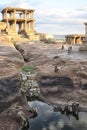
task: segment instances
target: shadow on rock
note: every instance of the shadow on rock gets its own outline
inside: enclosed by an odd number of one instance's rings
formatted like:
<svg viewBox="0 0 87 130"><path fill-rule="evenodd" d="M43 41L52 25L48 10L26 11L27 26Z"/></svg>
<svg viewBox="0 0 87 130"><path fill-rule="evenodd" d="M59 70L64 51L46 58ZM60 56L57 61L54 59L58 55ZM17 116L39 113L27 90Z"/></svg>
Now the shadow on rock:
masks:
<svg viewBox="0 0 87 130"><path fill-rule="evenodd" d="M74 85L72 81L69 77L65 77L61 76L63 77L56 76L58 77L54 76L53 77L51 76L41 76L39 79L39 85L44 87L49 86L50 87L55 86L59 86L57 85L64 87L73 89L71 88L74 88Z"/></svg>

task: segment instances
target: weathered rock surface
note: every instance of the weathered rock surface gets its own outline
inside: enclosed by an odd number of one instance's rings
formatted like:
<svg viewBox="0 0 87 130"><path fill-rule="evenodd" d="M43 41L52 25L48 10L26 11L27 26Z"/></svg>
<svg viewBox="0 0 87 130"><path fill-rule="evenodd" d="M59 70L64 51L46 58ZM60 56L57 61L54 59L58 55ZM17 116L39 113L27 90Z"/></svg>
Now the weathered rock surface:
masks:
<svg viewBox="0 0 87 130"><path fill-rule="evenodd" d="M46 57L42 54L41 50L39 50L37 51L37 47L36 47L30 44L21 43L21 44L20 43L16 43L15 47L16 47L16 48L22 55L24 59L26 62L32 61L32 60L37 62L39 56L39 59L41 59L42 60L43 57ZM36 43L35 44L36 44ZM36 51L37 51L37 52Z"/></svg>
<svg viewBox="0 0 87 130"><path fill-rule="evenodd" d="M18 112L21 111L23 112L26 118L30 114L28 110L29 110L28 104L23 96L20 91L21 83L20 79L19 72L20 67L24 64L24 61L22 57L18 51L15 48L6 46L0 46L0 130L18 130L20 126L22 121L18 115Z"/></svg>
<svg viewBox="0 0 87 130"><path fill-rule="evenodd" d="M87 44L83 44L79 49L79 51L83 51L87 52Z"/></svg>
<svg viewBox="0 0 87 130"><path fill-rule="evenodd" d="M87 107L87 99L86 101L87 95L87 73L87 60L79 60L74 59L75 53L77 57L78 55L77 54L78 49L74 47L73 46L72 53L68 55L66 47L64 50L62 50L60 49L60 45L55 44L49 44L51 45L37 43L35 44L26 44L20 45L20 48L24 50L27 50L27 54L29 54L29 60L28 64L36 66L38 69L38 74L37 78L40 88L42 95L41 93L41 98L42 98L49 103L56 104L67 104L68 101L73 102L79 102L80 105L86 105ZM55 65L57 66L58 70L59 71L55 72ZM65 55L65 57L63 59L62 54L63 52ZM71 58L71 54L73 58L72 60ZM79 59L79 57L78 56L77 59ZM79 55L81 55L80 53ZM84 55L83 58L84 59Z"/></svg>
<svg viewBox="0 0 87 130"><path fill-rule="evenodd" d="M24 63L23 57L21 55L15 48L7 46L0 46L0 64L3 68L3 70L5 66L7 68L6 64L7 65L11 66L9 68L14 66L18 68L20 68ZM11 65L9 64L13 64L13 66ZM9 71L9 70L8 69L8 71ZM7 72L7 71L6 70L6 72ZM2 74L2 73L1 72L1 74Z"/></svg>
<svg viewBox="0 0 87 130"><path fill-rule="evenodd" d="M44 73L38 75L38 80L41 91L45 101L55 104L60 104L60 101L65 102L66 105L68 101L75 102L79 102L79 104L83 105L87 105L87 99L86 101L87 96L86 91L87 93L87 69L86 62L82 63L77 63L71 62L71 64L68 60L68 63L63 63L65 64L61 65L58 66L59 70L58 72L54 73L44 74L46 73L42 74Z"/></svg>
<svg viewBox="0 0 87 130"><path fill-rule="evenodd" d="M6 34L2 33L0 33L0 46L5 46L14 47L14 45L11 41L11 37Z"/></svg>

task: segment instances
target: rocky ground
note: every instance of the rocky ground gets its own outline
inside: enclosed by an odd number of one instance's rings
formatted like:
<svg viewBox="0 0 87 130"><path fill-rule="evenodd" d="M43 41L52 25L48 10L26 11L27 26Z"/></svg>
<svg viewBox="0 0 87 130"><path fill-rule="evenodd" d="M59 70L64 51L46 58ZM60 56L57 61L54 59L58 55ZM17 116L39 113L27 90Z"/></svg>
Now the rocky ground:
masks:
<svg viewBox="0 0 87 130"><path fill-rule="evenodd" d="M81 107L84 106L86 107L87 103L87 99L86 101L87 95L87 53L82 52L82 53L77 50L79 50L79 46L72 46L72 50L69 54L68 51L67 52L69 46L65 45L63 51L61 48L62 45L58 44L46 44L37 43L33 44L27 44L17 45L17 49L20 51L24 58L27 62L27 65L34 66L36 66L38 70L37 79L41 92L41 99L49 103L54 104L59 104L63 105L68 103L70 105L75 102L78 102ZM55 71L55 66L57 69L57 71Z"/></svg>
<svg viewBox="0 0 87 130"><path fill-rule="evenodd" d="M21 86L24 84L20 84L25 82L29 88L29 92L30 96L35 95L39 96L39 99L51 104L56 105L66 105L67 103L72 105L72 103L77 102L79 103L80 107L85 106L85 110L87 110L87 99L86 101L87 95L87 53L82 52L78 52L79 46L74 46L73 45L72 50L69 54L68 50L68 46L64 44L64 49L61 49L62 45L60 44L46 44L39 42L33 42L24 44L16 43L14 48L14 46L10 38L3 35L3 38L1 35L0 46L0 68L1 66L0 73L0 130L17 130L20 126L21 122L25 121L28 117L32 115L32 113L30 110L24 95L25 95L23 91L21 91ZM27 79L27 82L23 81L22 80L20 73L19 74L20 69L24 64L28 66L32 66L37 68L37 72L35 76L35 79ZM8 38L7 43L5 38Z"/></svg>
<svg viewBox="0 0 87 130"><path fill-rule="evenodd" d="M26 122L28 118L32 116L33 112L34 111L31 111L27 103L27 101L24 95L20 90L21 86L21 80L20 73L20 68L23 66L24 62L23 58L20 53L16 50L12 43L11 44L13 45L9 46L8 47L8 42L4 42L5 43L4 45L2 40L0 42L0 130L18 130L21 125Z"/></svg>

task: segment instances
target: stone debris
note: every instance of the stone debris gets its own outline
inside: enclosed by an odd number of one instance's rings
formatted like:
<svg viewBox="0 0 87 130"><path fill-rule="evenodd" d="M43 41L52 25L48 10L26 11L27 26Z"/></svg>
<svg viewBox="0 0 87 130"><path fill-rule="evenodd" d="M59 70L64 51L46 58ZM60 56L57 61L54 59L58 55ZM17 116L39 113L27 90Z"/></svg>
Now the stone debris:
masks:
<svg viewBox="0 0 87 130"><path fill-rule="evenodd" d="M20 73L22 80L21 87L21 91L25 93L26 93L27 96L32 97L38 97L40 93L39 85L38 84L35 78L36 76L36 74L31 74L28 72L24 73L26 72L22 72Z"/></svg>

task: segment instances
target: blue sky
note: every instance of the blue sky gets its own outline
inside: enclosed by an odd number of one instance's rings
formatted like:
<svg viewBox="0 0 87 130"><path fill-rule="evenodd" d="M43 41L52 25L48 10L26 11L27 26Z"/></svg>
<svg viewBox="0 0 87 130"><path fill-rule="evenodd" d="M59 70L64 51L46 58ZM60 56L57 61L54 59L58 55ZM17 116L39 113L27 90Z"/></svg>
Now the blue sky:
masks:
<svg viewBox="0 0 87 130"><path fill-rule="evenodd" d="M1 10L6 7L10 6L15 7L29 8L33 8L37 11L35 11L35 16L34 16L36 21L35 22L35 30L38 32L43 32L53 34L66 34L81 33L85 33L85 30L84 23L87 22L87 0L0 0L0 10ZM1 19L1 15L0 17Z"/></svg>

